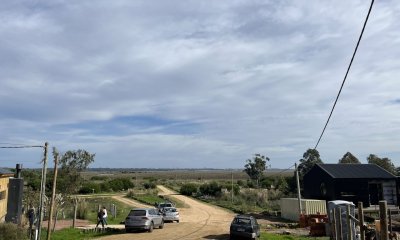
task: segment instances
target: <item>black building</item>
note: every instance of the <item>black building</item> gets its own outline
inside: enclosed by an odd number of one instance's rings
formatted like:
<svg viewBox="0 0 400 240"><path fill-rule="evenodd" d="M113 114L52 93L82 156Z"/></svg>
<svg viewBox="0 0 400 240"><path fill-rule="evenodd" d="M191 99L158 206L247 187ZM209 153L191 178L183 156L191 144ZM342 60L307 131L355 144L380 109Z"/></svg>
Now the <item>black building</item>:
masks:
<svg viewBox="0 0 400 240"><path fill-rule="evenodd" d="M304 190L303 188L304 197L311 199L318 199L330 201L335 200L343 200L350 201L356 204L361 201L365 206L378 205L380 200L386 200L389 205L398 205L397 177L379 166L372 164L316 164L304 175L303 182Z"/></svg>

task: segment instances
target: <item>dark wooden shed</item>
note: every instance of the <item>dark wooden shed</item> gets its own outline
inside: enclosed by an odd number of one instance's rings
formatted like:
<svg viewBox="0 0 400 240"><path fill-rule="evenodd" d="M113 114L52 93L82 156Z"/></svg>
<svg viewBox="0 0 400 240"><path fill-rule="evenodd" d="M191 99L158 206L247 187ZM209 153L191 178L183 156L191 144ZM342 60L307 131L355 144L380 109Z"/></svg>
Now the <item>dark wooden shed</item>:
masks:
<svg viewBox="0 0 400 240"><path fill-rule="evenodd" d="M330 201L335 200L343 200L350 201L356 204L360 201L363 202L364 206L377 205L380 200L386 200L389 205L398 205L397 177L379 166L372 164L316 164L304 175L303 182L304 190L303 188L304 198L319 199Z"/></svg>

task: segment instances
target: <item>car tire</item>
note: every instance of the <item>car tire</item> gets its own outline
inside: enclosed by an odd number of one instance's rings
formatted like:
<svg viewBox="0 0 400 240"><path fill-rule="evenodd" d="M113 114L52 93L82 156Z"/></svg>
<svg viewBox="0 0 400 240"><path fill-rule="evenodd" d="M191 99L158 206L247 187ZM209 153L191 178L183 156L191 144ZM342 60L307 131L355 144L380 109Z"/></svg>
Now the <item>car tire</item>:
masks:
<svg viewBox="0 0 400 240"><path fill-rule="evenodd" d="M159 226L159 229L163 229L164 227L164 221L162 220Z"/></svg>
<svg viewBox="0 0 400 240"><path fill-rule="evenodd" d="M181 221L177 220L177 224L178 223Z"/></svg>
<svg viewBox="0 0 400 240"><path fill-rule="evenodd" d="M148 232L152 232L154 228L154 223L152 222L151 221L150 226L148 230Z"/></svg>

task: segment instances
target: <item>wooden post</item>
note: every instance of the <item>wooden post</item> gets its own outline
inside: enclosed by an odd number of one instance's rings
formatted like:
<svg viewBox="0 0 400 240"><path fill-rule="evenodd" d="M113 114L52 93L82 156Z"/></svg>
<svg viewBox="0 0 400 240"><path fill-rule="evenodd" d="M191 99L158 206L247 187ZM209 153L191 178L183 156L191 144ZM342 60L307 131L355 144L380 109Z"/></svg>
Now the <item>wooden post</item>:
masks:
<svg viewBox="0 0 400 240"><path fill-rule="evenodd" d="M41 180L40 197L39 214L37 226L38 230L37 228L38 233L36 239L40 240L41 236L41 231L43 218L44 208L45 188L46 181L47 165L47 158L48 146L48 142L46 142L44 148L44 155L42 173Z"/></svg>
<svg viewBox="0 0 400 240"><path fill-rule="evenodd" d="M380 218L381 236L381 240L389 240L388 231L388 226L387 209L387 202L385 201L379 201L379 210Z"/></svg>
<svg viewBox="0 0 400 240"><path fill-rule="evenodd" d="M346 212L347 227L348 237L347 235L347 240L353 240L353 234L352 223L352 219L350 217L351 213L350 215L350 205L347 205Z"/></svg>
<svg viewBox="0 0 400 240"><path fill-rule="evenodd" d="M74 212L73 223L73 227L74 229L76 224L77 210L77 206L78 202L76 198L74 200Z"/></svg>
<svg viewBox="0 0 400 240"><path fill-rule="evenodd" d="M364 202L358 202L358 216L359 220L360 234L361 240L365 240L365 236L364 221L363 203Z"/></svg>
<svg viewBox="0 0 400 240"><path fill-rule="evenodd" d="M332 236L334 240L337 240L337 230L336 223L337 225L336 215L336 211L335 209L331 210L333 211L333 218L331 224L331 228Z"/></svg>
<svg viewBox="0 0 400 240"><path fill-rule="evenodd" d="M391 209L389 209L388 212L389 212L388 216L389 220L389 233L392 234L392 222Z"/></svg>
<svg viewBox="0 0 400 240"><path fill-rule="evenodd" d="M340 207L338 207L339 215L339 240L343 240L343 232L342 217L342 211Z"/></svg>
<svg viewBox="0 0 400 240"><path fill-rule="evenodd" d="M50 206L50 210L48 222L47 240L50 240L51 238L51 226L53 218L54 202L55 201L56 185L57 179L58 153L56 149L57 148L53 148L54 162L54 176L53 180L52 193Z"/></svg>

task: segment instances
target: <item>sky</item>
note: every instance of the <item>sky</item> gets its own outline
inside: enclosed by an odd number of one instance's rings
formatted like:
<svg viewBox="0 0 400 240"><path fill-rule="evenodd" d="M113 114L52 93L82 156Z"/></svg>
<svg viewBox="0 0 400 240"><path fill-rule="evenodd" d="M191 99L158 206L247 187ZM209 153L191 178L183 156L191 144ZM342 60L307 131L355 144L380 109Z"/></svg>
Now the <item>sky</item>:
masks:
<svg viewBox="0 0 400 240"><path fill-rule="evenodd" d="M268 168L288 168L301 158L306 150L314 147L330 112L352 55L370 5L370 1L356 0L337 1L293 0L275 1L271 0L171 1L140 0L68 1L53 0L33 1L4 0L0 6L0 147L50 144L50 149L55 146L60 152L83 149L96 154L95 161L90 167L134 168L243 168L246 160L258 153L269 157ZM390 158L396 166L400 166L400 0L380 0L375 3L356 57L328 127L317 149L325 163L336 163L348 150L364 164L369 153ZM17 162L27 167L39 167L44 152L39 148L0 149L0 167L14 167Z"/></svg>

